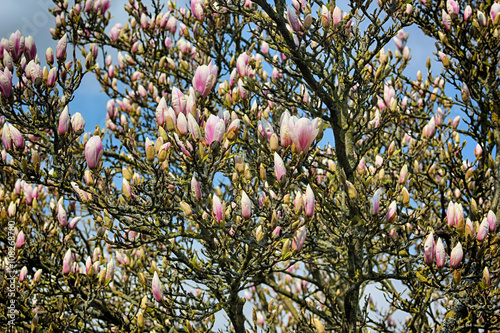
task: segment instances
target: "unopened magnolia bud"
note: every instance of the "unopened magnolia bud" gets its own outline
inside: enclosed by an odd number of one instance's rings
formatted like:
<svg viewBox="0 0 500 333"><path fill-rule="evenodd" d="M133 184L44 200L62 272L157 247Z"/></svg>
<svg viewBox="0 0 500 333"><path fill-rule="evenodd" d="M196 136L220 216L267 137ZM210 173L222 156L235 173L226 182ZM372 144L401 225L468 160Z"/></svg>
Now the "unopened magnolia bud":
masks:
<svg viewBox="0 0 500 333"><path fill-rule="evenodd" d="M354 186L351 182L347 181L346 181L349 198L352 200L355 200L357 197L357 192Z"/></svg>
<svg viewBox="0 0 500 333"><path fill-rule="evenodd" d="M482 282L483 284L486 288L490 286L490 274L488 268L489 267L485 267L483 271Z"/></svg>
<svg viewBox="0 0 500 333"><path fill-rule="evenodd" d="M183 211L186 217L190 216L192 215L192 211L190 206L186 202L182 201L180 203L181 208Z"/></svg>

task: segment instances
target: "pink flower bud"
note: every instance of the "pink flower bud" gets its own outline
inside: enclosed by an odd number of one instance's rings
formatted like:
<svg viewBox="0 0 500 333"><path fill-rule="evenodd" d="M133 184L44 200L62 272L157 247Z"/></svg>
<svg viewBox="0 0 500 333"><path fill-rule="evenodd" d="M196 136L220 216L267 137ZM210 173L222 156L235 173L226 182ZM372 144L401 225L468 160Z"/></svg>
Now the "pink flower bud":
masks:
<svg viewBox="0 0 500 333"><path fill-rule="evenodd" d="M21 248L25 242L25 236L23 231L20 231L17 236L16 241L16 246L17 248Z"/></svg>
<svg viewBox="0 0 500 333"><path fill-rule="evenodd" d="M456 220L455 215L456 214L455 209L455 205L454 203L450 201L450 202L447 209L447 222L449 226L453 226L456 224Z"/></svg>
<svg viewBox="0 0 500 333"><path fill-rule="evenodd" d="M297 14L296 10L289 7L287 7L287 18L290 25L295 32L297 32L301 30L302 25L297 15Z"/></svg>
<svg viewBox="0 0 500 333"><path fill-rule="evenodd" d="M15 61L19 60L24 52L25 46L25 38L18 29L16 32L11 34L8 42L9 48L10 53L14 61Z"/></svg>
<svg viewBox="0 0 500 333"><path fill-rule="evenodd" d="M108 280L108 279L112 281L114 277L114 272L115 266L113 258L111 256L110 260L107 265L106 270L106 280Z"/></svg>
<svg viewBox="0 0 500 333"><path fill-rule="evenodd" d="M252 202L248 196L245 191L242 191L241 205L242 211L242 216L245 218L250 218L252 215Z"/></svg>
<svg viewBox="0 0 500 333"><path fill-rule="evenodd" d="M23 266L20 272L19 278L19 282L20 282L24 281L27 276L28 270L27 272L27 267L25 266Z"/></svg>
<svg viewBox="0 0 500 333"><path fill-rule="evenodd" d="M188 132L188 125L186 117L184 114L185 113L179 113L177 119L177 128L178 132L182 135L186 135Z"/></svg>
<svg viewBox="0 0 500 333"><path fill-rule="evenodd" d="M487 21L486 17L483 12L478 10L477 15L477 20L480 26L482 27L486 27L487 25Z"/></svg>
<svg viewBox="0 0 500 333"><path fill-rule="evenodd" d="M188 128L190 133L195 141L200 139L201 138L201 134L199 126L196 120L192 114L188 112L187 116Z"/></svg>
<svg viewBox="0 0 500 333"><path fill-rule="evenodd" d="M205 143L209 146L215 141L221 142L225 132L225 125L224 120L214 115L210 115L205 125Z"/></svg>
<svg viewBox="0 0 500 333"><path fill-rule="evenodd" d="M69 229L74 229L77 223L81 220L81 216L77 216L73 218L72 218L68 226Z"/></svg>
<svg viewBox="0 0 500 333"><path fill-rule="evenodd" d="M286 168L284 163L281 157L275 152L274 155L274 160L276 176L278 181L280 181L283 175L286 175Z"/></svg>
<svg viewBox="0 0 500 333"><path fill-rule="evenodd" d="M305 242L305 240L307 235L307 231L306 226L303 226L297 230L294 235L292 242L292 250L296 250L296 252L300 252Z"/></svg>
<svg viewBox="0 0 500 333"><path fill-rule="evenodd" d="M85 121L82 115L78 112L71 117L71 126L74 133L79 134L83 133L85 126Z"/></svg>
<svg viewBox="0 0 500 333"><path fill-rule="evenodd" d="M424 244L424 256L425 262L429 264L432 263L435 257L435 243L432 231L428 236Z"/></svg>
<svg viewBox="0 0 500 333"><path fill-rule="evenodd" d="M87 164L90 169L94 169L98 168L103 154L103 147L101 139L99 136L92 136L88 141L85 146L85 155Z"/></svg>
<svg viewBox="0 0 500 333"><path fill-rule="evenodd" d="M196 179L195 175L192 176L191 185L191 190L195 197L199 200L200 200L202 196L201 193L201 189L199 181Z"/></svg>
<svg viewBox="0 0 500 333"><path fill-rule="evenodd" d="M71 122L69 114L69 111L68 106L65 106L62 113L60 115L59 120L59 124L58 128L59 134L63 135L67 133L69 130Z"/></svg>
<svg viewBox="0 0 500 333"><path fill-rule="evenodd" d="M475 150L474 148L474 153L476 157L477 158L482 155L483 151L483 150L480 144L478 143L476 146Z"/></svg>
<svg viewBox="0 0 500 333"><path fill-rule="evenodd" d="M447 0L446 4L448 13L451 15L454 14L458 15L459 13L459 5L456 1L452 0Z"/></svg>
<svg viewBox="0 0 500 333"><path fill-rule="evenodd" d="M249 57L247 53L242 53L237 59L236 66L238 73L240 77L243 77L247 75L248 71L247 67L249 62Z"/></svg>
<svg viewBox="0 0 500 333"><path fill-rule="evenodd" d="M72 261L72 254L71 249L68 249L63 259L63 274L69 274L71 269Z"/></svg>
<svg viewBox="0 0 500 333"><path fill-rule="evenodd" d="M285 148L291 145L292 143L292 139L290 135L289 123L290 119L290 115L288 111L286 111L281 115L280 124L280 134L281 146Z"/></svg>
<svg viewBox="0 0 500 333"><path fill-rule="evenodd" d="M306 189L304 204L305 212L308 217L313 217L314 213L315 205L315 197L314 193L311 188L309 184Z"/></svg>
<svg viewBox="0 0 500 333"><path fill-rule="evenodd" d="M337 6L335 6L333 13L333 23L335 26L342 21L342 13L341 9Z"/></svg>
<svg viewBox="0 0 500 333"><path fill-rule="evenodd" d="M67 34L64 34L62 38L58 41L56 48L56 58L61 61L64 61L66 58L67 38Z"/></svg>
<svg viewBox="0 0 500 333"><path fill-rule="evenodd" d="M41 277L41 275L43 271L42 269L38 269L35 273L33 278L33 282L34 284L38 283Z"/></svg>
<svg viewBox="0 0 500 333"><path fill-rule="evenodd" d="M214 218L215 218L218 223L222 222L224 218L223 206L221 201L219 197L215 194L214 193L212 197L213 205L213 210L212 210Z"/></svg>
<svg viewBox="0 0 500 333"><path fill-rule="evenodd" d="M401 169L400 171L399 180L399 184L404 184L408 178L408 167L406 163Z"/></svg>
<svg viewBox="0 0 500 333"><path fill-rule="evenodd" d="M460 264L463 258L463 251L461 243L459 242L452 250L450 257L450 266L453 268L457 268Z"/></svg>
<svg viewBox="0 0 500 333"><path fill-rule="evenodd" d="M494 232L496 228L497 223L497 219L496 214L492 211L490 210L488 213L487 218L489 226L489 230L490 232Z"/></svg>
<svg viewBox="0 0 500 333"><path fill-rule="evenodd" d="M57 80L57 69L58 68L54 67L50 69L47 78L47 86L50 87L54 87L55 84Z"/></svg>
<svg viewBox="0 0 500 333"><path fill-rule="evenodd" d="M193 78L192 84L193 88L199 92L205 99L214 86L217 80L217 67L210 62L208 65L203 65L198 67Z"/></svg>
<svg viewBox="0 0 500 333"><path fill-rule="evenodd" d="M450 31L451 29L451 17L443 8L442 13L442 19L444 27L446 31Z"/></svg>
<svg viewBox="0 0 500 333"><path fill-rule="evenodd" d="M477 233L476 238L479 242L483 242L486 238L489 232L489 225L488 220L486 217L481 223L478 229Z"/></svg>
<svg viewBox="0 0 500 333"><path fill-rule="evenodd" d="M204 4L204 0L191 0L191 11L194 17L196 17L199 21L203 21L205 15L204 14L205 7Z"/></svg>
<svg viewBox="0 0 500 333"><path fill-rule="evenodd" d="M9 98L11 94L12 88L12 76L9 69L5 68L3 72L0 69L0 91L2 95L3 98Z"/></svg>
<svg viewBox="0 0 500 333"><path fill-rule="evenodd" d="M10 124L6 123L5 122L3 127L2 134L2 141L4 146L6 150L10 150L14 148L16 148L20 150L25 147L24 146L24 140L19 130Z"/></svg>
<svg viewBox="0 0 500 333"><path fill-rule="evenodd" d="M394 222L396 220L397 216L397 206L396 201L392 201L387 212L386 217L386 221L390 223Z"/></svg>
<svg viewBox="0 0 500 333"><path fill-rule="evenodd" d="M374 215L378 214L380 201L381 191L381 189L380 188L376 190L372 199L372 215Z"/></svg>
<svg viewBox="0 0 500 333"><path fill-rule="evenodd" d="M157 302L161 302L163 297L163 293L162 286L160 280L156 271L155 270L154 275L152 281L152 290L154 297L155 298Z"/></svg>
<svg viewBox="0 0 500 333"><path fill-rule="evenodd" d="M490 11L490 16L492 21L494 25L498 25L498 22L496 22L496 19L500 12L500 3L495 2L495 3L492 4Z"/></svg>
<svg viewBox="0 0 500 333"><path fill-rule="evenodd" d="M442 238L439 238L436 245L435 249L435 253L436 263L437 267L440 268L444 267L445 263L445 251L443 243L441 239Z"/></svg>
<svg viewBox="0 0 500 333"><path fill-rule="evenodd" d="M464 11L464 21L468 21L469 19L472 15L472 9L470 5L467 5L467 6Z"/></svg>
<svg viewBox="0 0 500 333"><path fill-rule="evenodd" d="M25 40L25 54L28 61L35 59L37 52L36 45L33 37L32 36L28 36Z"/></svg>

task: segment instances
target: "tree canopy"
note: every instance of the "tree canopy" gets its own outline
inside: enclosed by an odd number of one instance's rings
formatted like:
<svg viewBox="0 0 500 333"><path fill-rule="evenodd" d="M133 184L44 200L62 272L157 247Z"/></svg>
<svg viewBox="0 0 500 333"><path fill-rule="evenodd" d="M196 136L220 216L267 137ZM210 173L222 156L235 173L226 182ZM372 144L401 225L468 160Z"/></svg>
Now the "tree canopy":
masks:
<svg viewBox="0 0 500 333"><path fill-rule="evenodd" d="M500 240L496 231L500 200L500 41L500 3L488 1L373 1L327 2L316 0L231 0L178 2L130 0L125 7L129 20L111 26L110 0L53 0L55 49L38 50L34 38L15 32L0 41L0 123L1 127L0 206L2 260L0 320L4 328L19 332L372 332L500 332ZM106 114L106 126L86 133L84 116L74 110L73 100L85 76L93 76L109 99L106 109L87 111ZM407 75L412 56L405 27L416 27L435 42L434 58L413 77ZM376 287L384 299L374 299L366 288Z"/></svg>

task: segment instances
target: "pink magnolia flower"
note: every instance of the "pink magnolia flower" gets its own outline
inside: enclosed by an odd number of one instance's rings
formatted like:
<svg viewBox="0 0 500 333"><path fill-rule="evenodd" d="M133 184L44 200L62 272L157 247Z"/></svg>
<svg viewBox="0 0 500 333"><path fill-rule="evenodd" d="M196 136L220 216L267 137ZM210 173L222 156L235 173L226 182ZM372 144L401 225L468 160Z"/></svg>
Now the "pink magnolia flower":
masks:
<svg viewBox="0 0 500 333"><path fill-rule="evenodd" d="M23 266L20 272L19 278L19 282L25 281L24 280L27 276L28 270L27 272L27 267L25 266Z"/></svg>
<svg viewBox="0 0 500 333"><path fill-rule="evenodd" d="M279 182L283 175L286 175L286 168L284 163L281 157L275 152L274 155L274 160L276 176Z"/></svg>
<svg viewBox="0 0 500 333"><path fill-rule="evenodd" d="M163 297L163 293L162 286L160 280L156 271L155 270L154 275L152 281L152 290L154 297L155 298L157 302L161 302Z"/></svg>
<svg viewBox="0 0 500 333"><path fill-rule="evenodd" d="M450 257L450 266L453 268L457 268L460 264L463 258L463 251L461 243L459 242L452 250Z"/></svg>
<svg viewBox="0 0 500 333"><path fill-rule="evenodd" d="M63 259L63 274L69 274L70 272L71 267L72 263L72 254L71 249L68 249Z"/></svg>
<svg viewBox="0 0 500 333"><path fill-rule="evenodd" d="M489 232L489 225L488 220L489 219L485 218L480 225L477 232L476 239L481 242L483 242L486 238Z"/></svg>
<svg viewBox="0 0 500 333"><path fill-rule="evenodd" d="M237 58L236 67L237 71L240 77L243 77L247 75L248 71L247 67L249 62L249 57L247 53L243 53Z"/></svg>
<svg viewBox="0 0 500 333"><path fill-rule="evenodd" d="M390 223L395 221L395 220L397 217L397 206L396 201L392 201L387 212L386 217L386 221Z"/></svg>
<svg viewBox="0 0 500 333"><path fill-rule="evenodd" d="M454 14L458 15L460 10L458 2L453 0L447 0L446 4L448 13L451 15Z"/></svg>
<svg viewBox="0 0 500 333"><path fill-rule="evenodd" d="M273 128L270 122L266 119L262 117L261 118L258 123L258 130L268 141L270 140L272 135L275 133Z"/></svg>
<svg viewBox="0 0 500 333"><path fill-rule="evenodd" d="M305 212L308 217L313 217L314 213L315 205L315 197L314 193L311 188L309 184L306 189L304 204Z"/></svg>
<svg viewBox="0 0 500 333"><path fill-rule="evenodd" d="M215 141L221 142L223 138L225 131L225 125L224 120L214 115L210 115L205 125L205 143L209 146Z"/></svg>
<svg viewBox="0 0 500 333"><path fill-rule="evenodd" d="M18 29L16 32L11 34L8 43L10 53L14 61L15 61L19 60L24 52L25 48L25 38Z"/></svg>
<svg viewBox="0 0 500 333"><path fill-rule="evenodd" d="M177 116L181 113L185 113L186 102L186 98L178 88L174 87L172 90L171 97L172 108L174 109L176 116Z"/></svg>
<svg viewBox="0 0 500 333"><path fill-rule="evenodd" d="M242 215L244 218L248 218L251 217L252 213L252 202L248 196L245 191L242 191L241 205L242 211Z"/></svg>
<svg viewBox="0 0 500 333"><path fill-rule="evenodd" d="M496 214L492 211L490 210L488 213L487 218L489 226L489 230L490 232L494 232L496 228L497 223L497 219Z"/></svg>
<svg viewBox="0 0 500 333"><path fill-rule="evenodd" d="M450 202L447 209L447 222L449 226L453 226L456 224L455 213L456 215L455 209L455 205L451 200Z"/></svg>
<svg viewBox="0 0 500 333"><path fill-rule="evenodd" d="M199 21L203 21L205 15L204 12L205 8L204 4L204 0L191 0L191 11L192 13Z"/></svg>
<svg viewBox="0 0 500 333"><path fill-rule="evenodd" d="M446 31L450 31L451 29L451 18L450 14L448 14L443 8L442 13L442 19L444 27Z"/></svg>
<svg viewBox="0 0 500 333"><path fill-rule="evenodd" d="M215 194L212 196L213 206L213 211L212 211L215 218L218 223L222 222L224 217L223 214L223 206L221 201L219 197Z"/></svg>
<svg viewBox="0 0 500 333"><path fill-rule="evenodd" d="M215 85L217 78L217 67L210 62L209 65L205 65L199 66L196 70L193 80L192 84L195 90L196 90L205 98Z"/></svg>
<svg viewBox="0 0 500 333"><path fill-rule="evenodd" d="M290 136L293 142L298 153L302 152L306 153L315 139L319 131L319 119L317 118L311 121L310 119L304 118L299 118L292 116L289 120L288 124Z"/></svg>
<svg viewBox="0 0 500 333"><path fill-rule="evenodd" d="M303 226L297 230L294 235L292 242L292 250L297 250L295 251L300 252L305 242L306 237L307 235L307 231L306 226Z"/></svg>
<svg viewBox="0 0 500 333"><path fill-rule="evenodd" d="M58 130L60 135L66 134L69 130L71 122L69 114L69 111L68 106L65 106L62 113L60 115L59 119L59 123Z"/></svg>
<svg viewBox="0 0 500 333"><path fill-rule="evenodd" d="M298 18L296 10L289 7L287 7L287 18L290 25L295 32L297 32L301 30L302 26L302 24Z"/></svg>
<svg viewBox="0 0 500 333"><path fill-rule="evenodd" d="M56 48L56 58L59 60L64 61L66 58L67 38L67 34L64 34L62 38L58 41Z"/></svg>
<svg viewBox="0 0 500 333"><path fill-rule="evenodd" d="M21 248L25 242L25 236L23 231L21 230L18 234L16 240L16 246L17 248Z"/></svg>
<svg viewBox="0 0 500 333"><path fill-rule="evenodd" d="M470 5L469 5L465 8L464 13L464 20L466 21L470 20L469 19L472 15L472 9Z"/></svg>
<svg viewBox="0 0 500 333"><path fill-rule="evenodd" d="M438 268L444 267L445 263L445 251L443 243L440 237L438 240L435 248L435 252L436 264Z"/></svg>
<svg viewBox="0 0 500 333"><path fill-rule="evenodd" d="M6 150L10 150L14 148L21 149L24 147L24 140L22 135L19 130L10 124L6 123L5 122L3 127L2 134L2 140L4 147Z"/></svg>
<svg viewBox="0 0 500 333"><path fill-rule="evenodd" d="M424 244L424 256L425 262L429 264L432 263L435 257L435 243L432 231L428 236Z"/></svg>
<svg viewBox="0 0 500 333"><path fill-rule="evenodd" d="M71 118L71 126L74 133L79 134L83 133L85 126L85 121L82 115L78 112L76 112Z"/></svg>
<svg viewBox="0 0 500 333"><path fill-rule="evenodd" d="M493 23L495 24L496 18L499 15L500 11L500 3L495 2L491 7L490 12L490 16ZM498 22L497 23L498 25Z"/></svg>
<svg viewBox="0 0 500 333"><path fill-rule="evenodd" d="M12 90L12 75L9 69L5 67L4 71L0 71L0 91L2 95L2 97L7 98L9 98Z"/></svg>
<svg viewBox="0 0 500 333"><path fill-rule="evenodd" d="M202 196L201 194L201 190L200 183L196 178L194 174L192 177L191 184L191 190L192 192L198 200L200 200Z"/></svg>
<svg viewBox="0 0 500 333"><path fill-rule="evenodd" d="M88 141L85 146L85 155L87 164L90 169L95 169L99 166L104 150L103 152L103 147L101 139L99 136L92 136Z"/></svg>
<svg viewBox="0 0 500 333"><path fill-rule="evenodd" d="M372 215L374 215L378 214L380 202L381 190L380 188L376 190L372 199Z"/></svg>
<svg viewBox="0 0 500 333"><path fill-rule="evenodd" d="M342 13L341 9L337 6L335 6L333 13L333 24L336 25L342 21Z"/></svg>

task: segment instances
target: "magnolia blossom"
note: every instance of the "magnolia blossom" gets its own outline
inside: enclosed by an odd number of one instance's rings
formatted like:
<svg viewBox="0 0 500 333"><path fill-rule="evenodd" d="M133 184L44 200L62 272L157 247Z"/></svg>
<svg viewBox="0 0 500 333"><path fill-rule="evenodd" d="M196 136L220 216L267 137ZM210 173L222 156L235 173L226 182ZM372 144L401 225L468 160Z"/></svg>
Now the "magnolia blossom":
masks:
<svg viewBox="0 0 500 333"><path fill-rule="evenodd" d="M463 251L461 243L459 242L452 250L450 257L450 266L454 268L457 268L460 264L463 258Z"/></svg>
<svg viewBox="0 0 500 333"><path fill-rule="evenodd" d="M160 280L156 271L155 270L154 275L152 281L152 291L156 301L159 302L161 302L163 297L163 292Z"/></svg>
<svg viewBox="0 0 500 333"><path fill-rule="evenodd" d="M292 115L288 122L288 128L290 137L295 146L296 150L298 153L302 152L307 153L311 145L316 138L319 131L319 117L312 120L305 118L298 118Z"/></svg>
<svg viewBox="0 0 500 333"><path fill-rule="evenodd" d="M217 78L217 67L210 62L209 65L205 65L199 66L196 70L193 80L192 84L195 90L196 90L205 98L215 85Z"/></svg>
<svg viewBox="0 0 500 333"><path fill-rule="evenodd" d="M212 197L213 206L213 210L212 211L215 218L218 223L222 222L224 217L223 206L221 201L219 197L215 194Z"/></svg>
<svg viewBox="0 0 500 333"><path fill-rule="evenodd" d="M378 214L380 202L381 190L380 188L376 190L372 199L372 215L374 215Z"/></svg>
<svg viewBox="0 0 500 333"><path fill-rule="evenodd" d="M314 193L311 188L309 184L306 189L304 204L305 212L308 217L312 217L314 215L315 203L315 197Z"/></svg>
<svg viewBox="0 0 500 333"><path fill-rule="evenodd" d="M251 217L252 213L252 202L248 196L245 191L242 191L241 206L242 211L242 215L244 218L248 218Z"/></svg>
<svg viewBox="0 0 500 333"><path fill-rule="evenodd" d="M24 140L22 135L18 129L10 124L6 123L5 122L2 131L2 140L4 147L6 150L10 150L14 148L21 149L24 147Z"/></svg>
<svg viewBox="0 0 500 333"><path fill-rule="evenodd" d="M205 125L205 143L209 146L215 141L221 142L223 138L225 131L225 125L224 120L214 115L210 115Z"/></svg>
<svg viewBox="0 0 500 333"><path fill-rule="evenodd" d="M428 236L424 244L424 256L425 262L429 264L432 263L435 257L435 243L432 231Z"/></svg>
<svg viewBox="0 0 500 333"><path fill-rule="evenodd" d="M303 226L297 230L294 235L292 242L292 250L297 250L295 251L300 252L304 244L307 235L307 231L306 226Z"/></svg>
<svg viewBox="0 0 500 333"><path fill-rule="evenodd" d="M63 274L69 274L70 272L72 261L72 254L71 249L68 249L63 259Z"/></svg>
<svg viewBox="0 0 500 333"><path fill-rule="evenodd" d="M91 169L94 169L98 167L104 151L103 152L103 147L101 139L99 136L92 136L88 141L85 146L85 155L88 167Z"/></svg>
<svg viewBox="0 0 500 333"><path fill-rule="evenodd" d="M69 111L68 106L65 106L62 113L60 114L59 121L58 131L60 135L66 134L69 130L71 122L69 114Z"/></svg>
<svg viewBox="0 0 500 333"><path fill-rule="evenodd" d="M444 267L445 263L445 252L444 245L440 237L438 240L435 247L435 252L436 264L438 268L440 268Z"/></svg>
<svg viewBox="0 0 500 333"><path fill-rule="evenodd" d="M274 160L276 176L278 181L280 181L283 175L286 175L286 168L284 163L281 157L275 152L274 155Z"/></svg>

